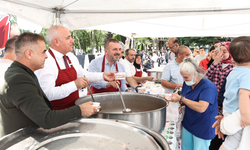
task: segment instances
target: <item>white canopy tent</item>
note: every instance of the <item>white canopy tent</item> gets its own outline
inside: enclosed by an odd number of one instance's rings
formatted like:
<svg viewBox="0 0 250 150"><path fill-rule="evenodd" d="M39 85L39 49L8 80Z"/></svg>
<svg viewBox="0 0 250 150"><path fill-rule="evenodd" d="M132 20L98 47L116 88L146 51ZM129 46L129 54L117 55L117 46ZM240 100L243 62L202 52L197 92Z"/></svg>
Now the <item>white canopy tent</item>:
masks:
<svg viewBox="0 0 250 150"><path fill-rule="evenodd" d="M175 1L171 0L99 0L57 0L53 1L49 0L0 0L0 10L17 16L35 23L44 27L48 28L53 24L60 24L72 30L79 29L97 29L109 31L129 37L165 37L204 36L229 36L250 35L250 28L249 30L250 21L248 21L250 17L250 0L188 0L190 1L182 0Z"/></svg>

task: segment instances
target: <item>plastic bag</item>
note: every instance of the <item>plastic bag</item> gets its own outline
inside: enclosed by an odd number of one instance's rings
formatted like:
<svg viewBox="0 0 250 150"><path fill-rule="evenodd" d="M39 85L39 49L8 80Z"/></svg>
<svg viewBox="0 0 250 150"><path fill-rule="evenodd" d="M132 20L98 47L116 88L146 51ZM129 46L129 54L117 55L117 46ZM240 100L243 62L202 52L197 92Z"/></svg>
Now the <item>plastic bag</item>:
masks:
<svg viewBox="0 0 250 150"><path fill-rule="evenodd" d="M169 102L169 104L167 108L166 121L170 121L177 122L181 119L182 115L182 110L180 102Z"/></svg>

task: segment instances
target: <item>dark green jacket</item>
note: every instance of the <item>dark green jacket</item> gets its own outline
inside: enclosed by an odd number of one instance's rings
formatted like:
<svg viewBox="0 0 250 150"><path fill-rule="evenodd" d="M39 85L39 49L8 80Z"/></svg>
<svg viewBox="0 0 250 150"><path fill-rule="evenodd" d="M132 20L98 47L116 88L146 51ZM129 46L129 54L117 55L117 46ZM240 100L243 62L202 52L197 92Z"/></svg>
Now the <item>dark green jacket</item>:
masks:
<svg viewBox="0 0 250 150"><path fill-rule="evenodd" d="M40 87L35 75L32 70L20 63L15 60L5 73L4 82L0 81L0 105L2 121L3 123L4 133L7 134L22 128L37 125L45 129L53 128L64 124L81 117L81 111L79 106L75 106L62 110L52 110L52 106L48 99Z"/></svg>

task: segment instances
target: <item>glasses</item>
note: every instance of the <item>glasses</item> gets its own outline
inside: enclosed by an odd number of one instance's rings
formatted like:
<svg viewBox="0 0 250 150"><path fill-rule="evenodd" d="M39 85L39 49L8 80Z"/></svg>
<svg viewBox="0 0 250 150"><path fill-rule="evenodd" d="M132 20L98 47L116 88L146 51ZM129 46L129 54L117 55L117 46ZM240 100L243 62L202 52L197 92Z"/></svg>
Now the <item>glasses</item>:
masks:
<svg viewBox="0 0 250 150"><path fill-rule="evenodd" d="M174 46L170 47L167 48L171 49L173 48L177 45L175 43Z"/></svg>

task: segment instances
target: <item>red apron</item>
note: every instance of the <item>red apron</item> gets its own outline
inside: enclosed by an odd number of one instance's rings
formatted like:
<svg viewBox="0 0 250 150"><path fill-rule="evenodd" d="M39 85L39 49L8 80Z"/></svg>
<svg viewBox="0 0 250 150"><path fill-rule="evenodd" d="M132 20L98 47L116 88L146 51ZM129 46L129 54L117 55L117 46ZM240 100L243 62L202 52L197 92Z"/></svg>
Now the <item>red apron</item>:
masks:
<svg viewBox="0 0 250 150"><path fill-rule="evenodd" d="M139 72L137 68L135 68L136 73L135 74L134 76L139 77L141 77L143 73L143 71L141 69ZM141 83L137 82L138 85Z"/></svg>
<svg viewBox="0 0 250 150"><path fill-rule="evenodd" d="M111 86L112 87L98 89L92 86L91 85L91 89L90 87L92 94L98 93L109 92L118 92L119 90ZM104 72L105 68L105 56L103 57L102 68L102 72ZM116 72L120 72L118 70L117 62L116 65ZM119 87L121 87L121 82L122 81L118 80L119 84L120 82ZM87 93L90 94L90 93L91 92Z"/></svg>
<svg viewBox="0 0 250 150"><path fill-rule="evenodd" d="M56 86L61 86L63 84L70 83L68 82L75 81L77 78L77 73L73 66L74 65L70 65L70 67L71 68L68 68L61 70L55 57L52 51L49 48L49 52L54 59L58 68L58 76L55 82L56 82ZM63 109L68 108L75 105L75 100L79 98L79 92L77 89L76 91L70 94L69 96L62 99L55 100L51 101L52 107L53 105L53 110L59 110ZM70 64L71 64L71 62L67 56L67 58L69 63Z"/></svg>

